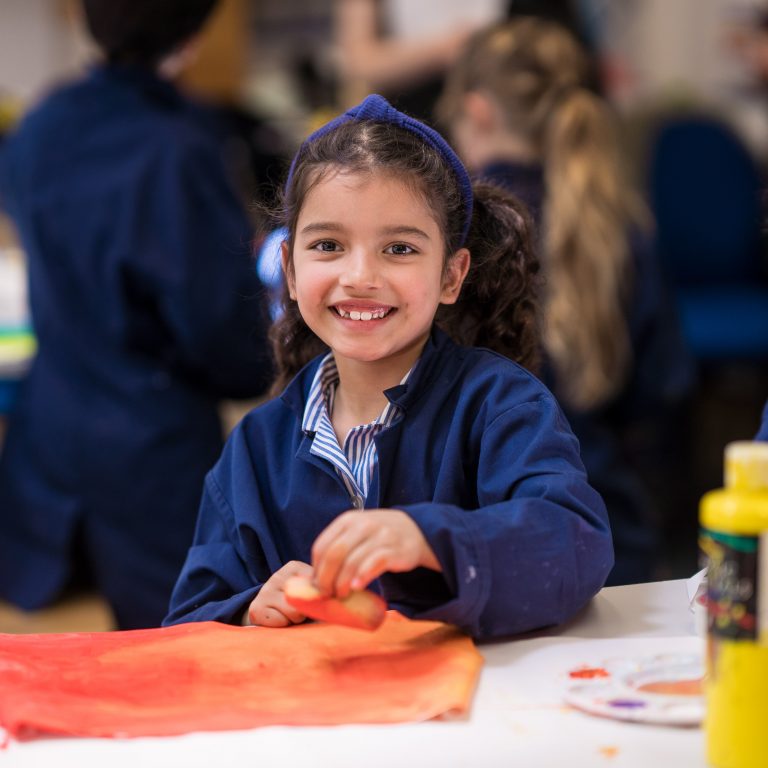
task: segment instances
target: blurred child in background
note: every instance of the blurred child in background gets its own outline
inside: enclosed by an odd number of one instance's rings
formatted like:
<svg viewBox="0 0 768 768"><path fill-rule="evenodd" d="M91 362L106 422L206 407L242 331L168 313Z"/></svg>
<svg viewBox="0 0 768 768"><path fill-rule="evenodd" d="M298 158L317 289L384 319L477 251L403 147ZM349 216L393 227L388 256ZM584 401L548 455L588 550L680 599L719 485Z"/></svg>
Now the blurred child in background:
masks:
<svg viewBox="0 0 768 768"><path fill-rule="evenodd" d="M562 25L541 19L523 17L488 28L475 36L448 77L437 114L451 129L457 149L475 176L504 186L526 201L539 225L538 245L545 278L543 309L544 378L560 399L579 442L590 481L603 496L609 512L617 561L608 583L643 582L652 578L657 544L653 506L638 469L638 451L653 453L666 418L687 394L692 372L648 237L644 207L623 176L615 120L606 103L587 87L591 77L589 61L582 47Z"/></svg>
<svg viewBox="0 0 768 768"><path fill-rule="evenodd" d="M208 130L201 129L188 102L170 81L194 52L194 38L215 6L215 0L83 0L86 21L104 57L83 79L55 91L30 113L3 147L0 165L2 201L17 227L28 260L31 312L39 350L11 418L0 465L0 596L28 610L53 602L73 577L85 578L106 596L121 629L159 625L191 538L204 475L221 451L222 431L217 406L222 397L254 397L271 382L271 357L266 343L267 307L250 255L251 227Z"/></svg>
<svg viewBox="0 0 768 768"><path fill-rule="evenodd" d="M430 121L446 69L454 62L471 33L481 27L502 17L506 0L475 0L470 3L457 0L334 0L334 32L339 68L342 106L349 106L371 91L384 94L397 107L422 120Z"/></svg>

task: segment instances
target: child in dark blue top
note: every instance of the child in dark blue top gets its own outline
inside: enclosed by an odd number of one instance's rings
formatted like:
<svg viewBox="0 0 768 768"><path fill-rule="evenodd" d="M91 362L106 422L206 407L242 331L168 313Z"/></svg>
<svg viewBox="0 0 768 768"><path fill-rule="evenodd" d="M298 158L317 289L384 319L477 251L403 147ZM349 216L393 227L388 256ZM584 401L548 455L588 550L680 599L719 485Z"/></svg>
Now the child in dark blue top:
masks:
<svg viewBox="0 0 768 768"><path fill-rule="evenodd" d="M599 591L614 561L604 502L587 482L576 441L553 395L532 375L509 357L530 365L536 352L534 285L538 266L529 248L527 223L512 197L489 185L472 186L460 161L437 133L390 107L381 97L372 96L311 136L297 152L286 188L283 264L287 286L284 314L274 330L281 395L249 413L230 438L219 462L207 477L195 539L172 597L167 624L197 619L282 627L305 619L284 600L283 585L292 574L309 576L324 594L342 596L371 584L384 595L389 605L409 616L452 622L482 640L563 622ZM478 303L474 312L453 312L462 289ZM489 342L502 354L475 346Z"/></svg>
<svg viewBox="0 0 768 768"><path fill-rule="evenodd" d="M3 200L19 231L28 260L31 309L39 350L10 421L0 467L0 597L31 610L55 600L73 570L84 560L122 628L158 626L167 610L168 600L192 537L204 477L224 445L217 405L222 397L254 397L266 390L272 377L267 308L251 257L252 227L229 179L218 145L198 124L197 111L160 72L175 68L190 49L187 44L213 8L214 0L85 0L86 17L106 59L80 80L56 90L34 109L1 149L0 178Z"/></svg>
<svg viewBox="0 0 768 768"><path fill-rule="evenodd" d="M684 344L673 305L645 225L647 217L639 197L622 174L621 154L614 118L607 104L591 90L587 53L562 25L539 18L519 18L481 30L472 40L448 76L440 108L442 119L450 125L459 153L476 176L509 189L529 206L540 234L536 241L546 279L542 308L544 360L541 377L556 394L577 437L589 480L604 498L611 522L616 560L609 585L651 580L657 560L662 515L652 502L651 486L663 485L665 499L675 478L660 456L673 453L672 416L680 413L693 385L693 363Z"/></svg>

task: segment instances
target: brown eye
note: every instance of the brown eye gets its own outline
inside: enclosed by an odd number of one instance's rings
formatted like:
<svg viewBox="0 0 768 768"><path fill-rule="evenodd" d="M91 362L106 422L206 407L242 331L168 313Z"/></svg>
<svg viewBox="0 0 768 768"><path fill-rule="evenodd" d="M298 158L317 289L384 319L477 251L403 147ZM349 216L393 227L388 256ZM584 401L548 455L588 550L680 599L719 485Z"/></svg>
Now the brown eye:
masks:
<svg viewBox="0 0 768 768"><path fill-rule="evenodd" d="M386 252L395 255L409 255L415 253L415 249L408 245L404 243L394 243L386 249Z"/></svg>

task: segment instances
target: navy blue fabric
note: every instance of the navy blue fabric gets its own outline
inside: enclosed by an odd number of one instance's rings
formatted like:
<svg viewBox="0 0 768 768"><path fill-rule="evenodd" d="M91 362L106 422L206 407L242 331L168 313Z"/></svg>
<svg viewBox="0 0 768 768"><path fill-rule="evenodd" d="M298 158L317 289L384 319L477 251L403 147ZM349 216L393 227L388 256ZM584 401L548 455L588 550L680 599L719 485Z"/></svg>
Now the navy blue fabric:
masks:
<svg viewBox="0 0 768 768"><path fill-rule="evenodd" d="M471 223L473 206L473 196L471 180L462 162L451 147L439 133L429 126L397 110L378 94L373 94L368 96L359 104L332 120L315 131L305 140L292 161L286 183L286 189L290 186L296 164L306 146L343 124L354 120L389 123L415 134L440 153L449 164L457 178L464 202L465 216L462 237L462 244L466 241Z"/></svg>
<svg viewBox="0 0 768 768"><path fill-rule="evenodd" d="M763 411L762 422L759 430L755 438L757 440L768 441L768 401L767 401Z"/></svg>
<svg viewBox="0 0 768 768"><path fill-rule="evenodd" d="M563 405L567 417L578 439L590 482L603 496L609 513L616 556L616 565L608 580L608 585L646 581L652 578L652 568L658 547L651 499L638 464L640 454L648 455L663 450L657 435L664 434L668 418L688 396L693 386L694 372L692 360L681 335L674 305L649 240L637 234L632 239L633 273L631 277L632 292L626 307L634 363L625 386L611 401L587 412ZM504 186L527 203L536 219L540 224L545 190L541 165L498 162L488 166L481 176ZM544 380L556 394L558 387L551 367L545 363Z"/></svg>
<svg viewBox="0 0 768 768"><path fill-rule="evenodd" d="M706 116L688 116L668 119L662 123L653 139L650 168L650 197L656 219L659 256L680 284L685 286L712 282L725 283L756 279L759 274L761 212L760 208L761 176L757 164L740 138L722 121Z"/></svg>
<svg viewBox="0 0 768 768"><path fill-rule="evenodd" d="M497 161L486 165L479 174L480 178L501 186L511 192L526 204L535 222L540 223L545 192L545 186L543 169L540 163L534 162L529 163L501 161Z"/></svg>
<svg viewBox="0 0 768 768"><path fill-rule="evenodd" d="M262 287L252 266L250 223L230 184L217 145L192 117L194 111L173 87L145 71L105 67L51 94L4 144L0 168L1 197L17 226L28 258L31 311L39 350L12 414L0 465L0 596L30 610L52 601L68 579L72 540L81 534L91 558L90 567L123 628L159 625L192 536L204 477L224 444L217 408L221 396L256 396L270 384L271 364L265 337L268 320Z"/></svg>
<svg viewBox="0 0 768 768"><path fill-rule="evenodd" d="M587 482L576 441L555 399L537 379L513 362L487 350L458 347L442 333L435 330L408 382L384 393L404 411L389 428L375 437L379 459L366 506L403 509L419 526L442 565L443 574L421 568L405 574L385 574L375 583L392 607L412 617L452 622L482 640L564 622L601 588L614 560L604 503ZM211 620L236 623L268 577L291 559L309 562L313 540L335 517L352 506L344 485L330 463L310 453L311 437L301 431L302 414L320 357L300 372L280 397L252 411L231 435L220 460L207 478L195 539L174 592L166 623Z"/></svg>
<svg viewBox="0 0 768 768"><path fill-rule="evenodd" d="M0 416L6 415L12 408L16 398L19 386L18 381L14 379L0 379Z"/></svg>
<svg viewBox="0 0 768 768"><path fill-rule="evenodd" d="M759 361L763 366L768 359L768 283L757 280L748 280L741 284L730 284L716 280L710 285L692 285L677 291L677 301L682 325L688 344L700 361L715 363L722 361Z"/></svg>

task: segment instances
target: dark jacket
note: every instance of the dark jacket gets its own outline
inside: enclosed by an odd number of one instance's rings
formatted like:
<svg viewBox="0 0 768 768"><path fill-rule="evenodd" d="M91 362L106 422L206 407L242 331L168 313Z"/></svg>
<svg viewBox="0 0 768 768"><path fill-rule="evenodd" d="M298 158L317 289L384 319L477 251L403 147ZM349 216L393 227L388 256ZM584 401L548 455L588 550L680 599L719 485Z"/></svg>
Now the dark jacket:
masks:
<svg viewBox="0 0 768 768"><path fill-rule="evenodd" d="M614 561L605 508L598 494L588 485L575 439L555 399L537 379L516 364L488 350L460 347L436 330L408 382L384 393L405 412L377 437L378 465L365 506L402 509L416 521L443 568L442 574L421 568L406 574L383 574L377 584L390 606L410 616L454 623L482 640L564 622L600 589ZM330 463L310 453L313 435L301 432L302 415L319 358L302 370L280 397L252 411L232 434L221 458L207 478L195 539L174 592L167 623L209 620L237 622L269 576L290 560L309 562L312 542L335 517L352 506L344 485Z"/></svg>
<svg viewBox="0 0 768 768"><path fill-rule="evenodd" d="M656 499L649 485L666 471L663 466L672 451L669 431L674 429L673 421L692 389L694 378L693 361L683 340L674 303L654 252L652 240L638 231L630 234L631 258L630 292L624 305L630 338L632 361L625 385L613 398L597 407L585 410L563 405L563 409L580 444L582 456L590 482L603 497L609 512L617 565L608 580L608 585L648 581L653 577L653 567L658 548ZM529 208L536 223L541 224L545 194L543 167L538 163L523 164L500 162L486 166L481 176L502 186L518 196ZM542 378L557 396L559 386L551 366L546 360Z"/></svg>
<svg viewBox="0 0 768 768"><path fill-rule="evenodd" d="M81 536L97 583L109 599L122 627L158 625L165 613L170 592L192 537L204 476L215 461L224 442L216 405L221 397L257 396L268 386L272 368L266 344L267 317L260 284L251 265L251 225L230 184L216 143L194 118L195 111L173 86L142 70L103 67L50 95L5 143L0 158L0 194L18 229L28 262L31 311L39 350L11 418L0 466L0 596L30 610L51 602L68 578L73 538Z"/></svg>

